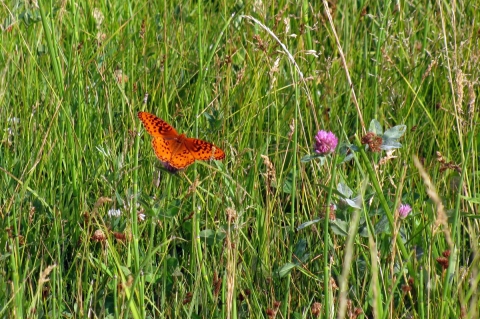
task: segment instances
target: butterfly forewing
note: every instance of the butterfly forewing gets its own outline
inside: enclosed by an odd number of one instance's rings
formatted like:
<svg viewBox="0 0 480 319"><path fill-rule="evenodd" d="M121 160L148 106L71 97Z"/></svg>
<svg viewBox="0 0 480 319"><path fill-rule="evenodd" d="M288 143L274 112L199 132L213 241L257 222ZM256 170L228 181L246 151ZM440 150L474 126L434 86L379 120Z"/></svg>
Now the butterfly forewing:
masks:
<svg viewBox="0 0 480 319"><path fill-rule="evenodd" d="M151 136L155 137L170 138L178 136L178 134L176 130L166 122L152 114L145 112L138 112L138 116L147 131Z"/></svg>

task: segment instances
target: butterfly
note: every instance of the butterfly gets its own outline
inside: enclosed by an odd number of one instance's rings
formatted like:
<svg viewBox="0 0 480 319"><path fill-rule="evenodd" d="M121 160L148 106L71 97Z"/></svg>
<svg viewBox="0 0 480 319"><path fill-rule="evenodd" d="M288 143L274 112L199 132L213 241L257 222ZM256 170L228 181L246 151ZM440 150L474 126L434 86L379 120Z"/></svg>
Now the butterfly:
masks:
<svg viewBox="0 0 480 319"><path fill-rule="evenodd" d="M174 171L186 168L197 160L212 160L210 159L220 160L225 158L225 152L211 143L198 139L185 137L185 134L179 134L171 125L154 115L146 112L138 112L138 117L142 122L147 132L153 137L152 144L153 148L158 159L162 161L167 169Z"/></svg>

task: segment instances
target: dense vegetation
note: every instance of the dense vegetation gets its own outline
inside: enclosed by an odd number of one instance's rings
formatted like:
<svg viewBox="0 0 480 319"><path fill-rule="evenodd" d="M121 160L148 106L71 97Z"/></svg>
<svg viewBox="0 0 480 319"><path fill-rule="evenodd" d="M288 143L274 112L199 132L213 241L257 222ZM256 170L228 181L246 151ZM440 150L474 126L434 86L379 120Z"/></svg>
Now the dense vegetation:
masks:
<svg viewBox="0 0 480 319"><path fill-rule="evenodd" d="M478 104L480 9L473 2L425 1L213 1L92 1L34 2L17 0L2 2L0 42L0 225L0 318L479 318L479 163ZM149 137L137 116L139 110L155 114L181 133L214 143L227 154L222 161L200 161L174 174L157 160Z"/></svg>

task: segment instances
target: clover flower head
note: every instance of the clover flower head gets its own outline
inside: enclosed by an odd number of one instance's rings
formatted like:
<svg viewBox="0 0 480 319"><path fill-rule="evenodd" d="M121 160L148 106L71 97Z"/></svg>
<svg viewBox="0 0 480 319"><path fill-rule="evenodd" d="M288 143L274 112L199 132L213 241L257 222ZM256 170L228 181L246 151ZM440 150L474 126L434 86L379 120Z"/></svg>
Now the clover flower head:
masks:
<svg viewBox="0 0 480 319"><path fill-rule="evenodd" d="M411 206L407 204L401 204L399 208L398 209L398 213L400 218L403 219L407 217L410 213L412 210Z"/></svg>
<svg viewBox="0 0 480 319"><path fill-rule="evenodd" d="M329 131L329 132L322 130L320 130L315 137L315 152L321 155L325 155L334 152L338 143L338 139L335 135L335 134Z"/></svg>

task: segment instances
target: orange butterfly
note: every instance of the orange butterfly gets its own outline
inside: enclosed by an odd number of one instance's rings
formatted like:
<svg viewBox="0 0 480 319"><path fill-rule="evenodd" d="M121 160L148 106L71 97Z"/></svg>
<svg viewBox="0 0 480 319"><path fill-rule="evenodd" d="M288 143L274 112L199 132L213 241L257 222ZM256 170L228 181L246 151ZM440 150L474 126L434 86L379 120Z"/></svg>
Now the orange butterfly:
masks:
<svg viewBox="0 0 480 319"><path fill-rule="evenodd" d="M209 160L211 159L220 160L225 158L225 153L219 148L208 142L199 139L189 138L183 134L179 135L175 129L166 122L152 114L145 112L138 112L138 116L148 133L153 137L152 144L154 150L157 157L163 162L167 169L174 171L185 168L190 165L196 160Z"/></svg>

